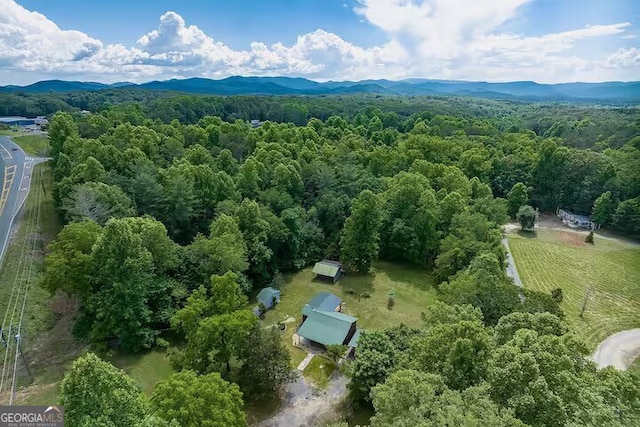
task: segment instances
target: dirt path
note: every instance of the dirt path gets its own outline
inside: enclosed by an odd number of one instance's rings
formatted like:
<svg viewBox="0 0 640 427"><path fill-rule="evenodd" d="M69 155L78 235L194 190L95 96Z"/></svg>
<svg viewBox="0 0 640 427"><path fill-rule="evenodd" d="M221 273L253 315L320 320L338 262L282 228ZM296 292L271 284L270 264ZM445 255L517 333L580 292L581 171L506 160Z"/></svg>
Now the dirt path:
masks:
<svg viewBox="0 0 640 427"><path fill-rule="evenodd" d="M603 368L607 366L613 366L621 370L626 370L640 354L640 329L634 329L623 331L610 336L601 343L591 357L597 364L599 368Z"/></svg>
<svg viewBox="0 0 640 427"><path fill-rule="evenodd" d="M277 414L269 419L257 424L256 427L302 427L311 426L331 411L333 406L341 400L347 393L347 379L341 372L336 372L331 379L327 389L318 391L309 385L301 374L296 381L286 386L286 395L282 406Z"/></svg>
<svg viewBox="0 0 640 427"><path fill-rule="evenodd" d="M506 249L507 255L507 272L506 270L507 275L513 279L515 285L520 286L518 287L523 287L523 285L519 275L513 258L509 246L508 241L506 237L502 238L502 243Z"/></svg>

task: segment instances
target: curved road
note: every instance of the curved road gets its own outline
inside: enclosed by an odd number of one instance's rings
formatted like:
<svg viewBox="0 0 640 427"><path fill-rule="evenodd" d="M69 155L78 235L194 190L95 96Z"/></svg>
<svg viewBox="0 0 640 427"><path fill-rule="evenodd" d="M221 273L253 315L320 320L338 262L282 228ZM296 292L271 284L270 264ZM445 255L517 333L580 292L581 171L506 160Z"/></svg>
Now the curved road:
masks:
<svg viewBox="0 0 640 427"><path fill-rule="evenodd" d="M593 354L592 358L600 368L611 366L615 367L621 370L626 370L640 354L640 329L630 329L632 330L623 331L610 336L601 343Z"/></svg>
<svg viewBox="0 0 640 427"><path fill-rule="evenodd" d="M15 217L25 201L29 191L31 180L31 174L34 164L39 163L46 160L46 159L28 157L23 150L6 136L0 136L0 178L2 185L0 188L0 265L10 239L13 222Z"/></svg>

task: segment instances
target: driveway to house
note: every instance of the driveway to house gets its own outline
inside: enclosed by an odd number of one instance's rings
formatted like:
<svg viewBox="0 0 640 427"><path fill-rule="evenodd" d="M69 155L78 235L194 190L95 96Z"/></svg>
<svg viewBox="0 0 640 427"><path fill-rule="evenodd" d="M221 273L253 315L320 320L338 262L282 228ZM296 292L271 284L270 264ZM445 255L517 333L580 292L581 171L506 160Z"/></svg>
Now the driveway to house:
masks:
<svg viewBox="0 0 640 427"><path fill-rule="evenodd" d="M630 329L632 330L622 331L610 336L601 343L592 355L592 359L595 361L599 368L603 368L608 366L612 366L622 370L626 370L640 354L640 329Z"/></svg>
<svg viewBox="0 0 640 427"><path fill-rule="evenodd" d="M323 417L331 412L333 407L347 394L347 377L337 370L332 377L326 389L319 391L310 386L304 378L301 371L296 381L287 385L283 403L277 414L272 417L257 424L257 427L304 427L312 425Z"/></svg>
<svg viewBox="0 0 640 427"><path fill-rule="evenodd" d="M508 242L507 237L503 237L502 243L506 250L507 256L507 272L506 270L507 275L513 279L515 285L520 286L518 287L523 287L523 285L519 275L517 271L515 263L510 250Z"/></svg>

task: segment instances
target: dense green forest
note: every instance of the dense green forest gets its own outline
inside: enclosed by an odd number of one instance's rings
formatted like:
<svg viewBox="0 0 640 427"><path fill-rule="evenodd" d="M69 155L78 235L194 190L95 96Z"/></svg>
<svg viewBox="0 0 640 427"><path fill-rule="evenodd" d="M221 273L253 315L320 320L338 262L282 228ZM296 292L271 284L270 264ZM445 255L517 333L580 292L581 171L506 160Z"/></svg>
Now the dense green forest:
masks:
<svg viewBox="0 0 640 427"><path fill-rule="evenodd" d="M565 145L603 150L609 147L619 148L632 138L640 135L638 107L620 107L549 103L533 103L438 96L414 96L408 97L375 95L295 96L266 97L262 96L228 96L182 95L173 92L123 88L98 91L70 92L38 94L25 93L21 94L0 93L0 116L18 115L23 116L49 115L59 111L76 112L82 110L101 112L124 103L141 105L142 116L136 115L129 118L132 123L147 118L167 123L174 119L184 124L195 124L205 116L217 116L228 122L257 119L306 125L309 119L316 118L325 121L336 114L356 125L363 124L366 128L376 108L386 114L377 114L385 126L404 132L410 131L415 121L405 121L413 115L429 111L429 116L444 115L460 117L471 121L464 131L470 134L484 134L481 129L472 129L474 119L489 120L500 131L516 131L532 130L540 137L560 137ZM441 136L449 136L446 127L440 131Z"/></svg>
<svg viewBox="0 0 640 427"><path fill-rule="evenodd" d="M640 234L640 117L638 110L507 103L461 99L370 97L246 97L152 96L117 105L105 106L111 92L22 97L25 104L49 101L72 112L56 112L49 127L57 208L67 224L47 251L44 287L69 293L81 302L74 332L100 350L114 345L133 353L158 345L171 347L172 361L182 372L159 386L150 404L168 422L178 413L169 395L174 388L198 394L194 378L206 375L229 403L229 425L240 425L238 385L246 399L258 399L290 379L288 357L277 336L256 326L257 319L247 308L247 296L266 285L278 286L284 275L324 258L341 259L350 270L366 272L375 258L431 269L438 281L444 303L425 309L424 323L365 333L350 372L353 397L375 406L375 426L467 424L554 426L565 425L635 425L640 419L640 384L634 375L610 370L597 371L585 358L588 349L564 325L556 296L516 288L505 275L500 227L525 204L550 212L560 206L596 216L602 224L624 234ZM134 395L136 419L151 416ZM68 106L94 109L97 113L81 115ZM248 119L269 120L253 129ZM71 384L63 399L74 400Z"/></svg>

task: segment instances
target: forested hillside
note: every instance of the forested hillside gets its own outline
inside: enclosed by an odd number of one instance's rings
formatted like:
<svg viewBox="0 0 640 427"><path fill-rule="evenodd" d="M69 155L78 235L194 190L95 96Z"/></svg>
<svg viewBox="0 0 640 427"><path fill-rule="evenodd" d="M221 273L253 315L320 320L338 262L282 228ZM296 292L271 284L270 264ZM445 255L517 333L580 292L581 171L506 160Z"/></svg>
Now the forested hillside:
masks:
<svg viewBox="0 0 640 427"><path fill-rule="evenodd" d="M500 227L524 204L550 211L560 207L597 215L602 224L624 234L640 234L640 116L636 109L607 109L444 99L344 97L308 98L202 97L190 96L149 99L103 108L92 114L56 112L49 127L57 206L67 225L48 249L44 285L53 292L64 291L80 300L80 313L74 327L77 336L104 350L109 344L134 353L171 340L174 364L202 375L220 372L227 380L238 382L248 400L260 395L250 363L258 357L247 348L247 336L267 342L247 306L247 296L266 285L278 286L284 273L296 271L322 258L341 259L351 271L365 272L376 258L433 270L445 303L425 310L424 325L409 325L364 335L350 374L355 398L374 403L376 426L422 425L434 410L425 403L429 399L452 424L484 419L489 425L633 425L640 418L640 391L636 377L607 370L599 372L585 359L586 347L563 325L557 302L551 295L525 290L522 295L504 274ZM272 120L252 129L248 119ZM289 379L280 370L274 388ZM99 99L86 92L86 103ZM158 397L160 414L167 402ZM27 97L25 103L46 98ZM49 100L67 102L51 94Z"/></svg>
<svg viewBox="0 0 640 427"><path fill-rule="evenodd" d="M129 118L134 124L145 118L159 119L166 123L175 119L184 124L195 124L204 116L217 116L226 121L258 119L306 125L309 119L316 118L324 121L333 115L340 116L357 126L361 124L367 127L376 109L380 111L377 115L386 127L391 127L403 132L410 131L415 120L405 121L415 114L427 113L427 118L437 115L455 116L469 120L489 120L500 131L517 131L532 130L540 137L560 137L567 146L592 147L602 150L608 147L619 148L632 138L640 135L639 110L636 106L626 107L594 106L548 103L530 103L472 98L425 96L407 97L372 95L303 97L299 96L265 97L261 96L234 96L230 97L183 95L173 92L122 88L95 92L91 91L37 94L0 93L0 116L16 115L21 116L49 115L61 110L72 112L82 110L102 112L124 103L133 103L140 106L141 112ZM477 134L478 130L470 130L467 126L464 130L470 134ZM441 129L439 135L448 136L447 129ZM127 119L123 116L114 119L122 121Z"/></svg>

